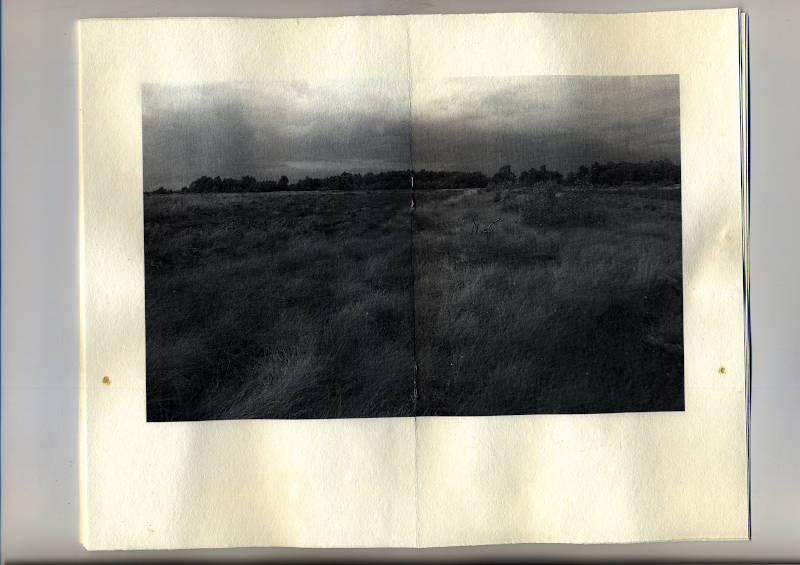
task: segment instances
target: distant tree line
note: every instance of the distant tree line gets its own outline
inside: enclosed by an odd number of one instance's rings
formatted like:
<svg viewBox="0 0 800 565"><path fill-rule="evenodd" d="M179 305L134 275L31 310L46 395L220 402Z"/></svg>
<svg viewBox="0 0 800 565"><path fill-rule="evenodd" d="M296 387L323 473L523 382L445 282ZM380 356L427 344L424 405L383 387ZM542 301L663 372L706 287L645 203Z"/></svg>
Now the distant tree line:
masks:
<svg viewBox="0 0 800 565"><path fill-rule="evenodd" d="M518 177L512 170L510 165L504 165L492 176L492 184L518 184L522 186L532 186L541 182L554 182L561 183L563 176L559 171L548 171L545 165L541 165L539 169L533 168L521 172Z"/></svg>
<svg viewBox="0 0 800 565"><path fill-rule="evenodd" d="M544 165L526 170L517 175L510 165L503 165L491 178L481 172L410 170L399 170L365 174L344 172L338 175L319 178L305 177L291 184L287 176L281 176L277 181L268 179L258 180L254 177L228 178L201 176L179 191L185 193L224 193L325 190L338 191L363 190L394 190L410 188L410 178L414 178L414 188L420 190L470 188L482 188L492 185L507 185L532 186L541 183L556 183L568 186L619 186L627 183L667 185L680 183L681 167L668 159L642 163L622 162L595 162L588 166L582 166L564 176L559 171L550 170ZM151 193L161 194L174 192L161 187Z"/></svg>
<svg viewBox="0 0 800 565"><path fill-rule="evenodd" d="M662 185L677 184L681 182L681 166L674 163L669 159L653 160L644 163L620 162L610 162L603 163L595 162L589 167L583 166L579 167L578 171L569 173L564 179L563 183L569 185L619 186L627 183L644 184L657 184Z"/></svg>
<svg viewBox="0 0 800 565"><path fill-rule="evenodd" d="M189 193L227 193L252 192L297 191L332 190L381 190L406 189L410 187L409 180L412 171L405 170L375 173L357 174L344 172L339 175L313 178L307 176L291 184L287 176L281 176L277 181L268 179L258 180L250 175L239 178L227 178L203 176L193 181L187 186L182 187L180 192ZM162 187L153 192L160 193L170 192Z"/></svg>
<svg viewBox="0 0 800 565"><path fill-rule="evenodd" d="M544 164L537 169L532 168L522 172L517 176L509 165L504 165L491 178L491 184L514 184L522 186L531 186L542 182L555 183L568 186L620 186L625 184L666 185L679 184L681 180L681 166L667 159L644 162L595 162L588 166L582 165L575 171L568 173L565 177L561 172L548 170Z"/></svg>
<svg viewBox="0 0 800 565"><path fill-rule="evenodd" d="M460 172L438 171L430 171L424 169L413 172L414 182L414 188L419 190L434 189L459 188L485 188L489 183L489 178L481 172Z"/></svg>

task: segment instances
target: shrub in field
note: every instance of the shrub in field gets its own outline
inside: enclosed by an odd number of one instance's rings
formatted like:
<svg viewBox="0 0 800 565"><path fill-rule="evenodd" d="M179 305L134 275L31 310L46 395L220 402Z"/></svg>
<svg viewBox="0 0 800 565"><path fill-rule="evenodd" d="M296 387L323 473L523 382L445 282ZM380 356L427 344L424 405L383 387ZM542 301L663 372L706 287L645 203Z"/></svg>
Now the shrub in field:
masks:
<svg viewBox="0 0 800 565"><path fill-rule="evenodd" d="M541 165L539 169L532 168L526 171L523 171L519 176L519 184L525 186L533 186L539 183L546 182L554 182L559 183L564 175L557 171L548 171L546 165Z"/></svg>
<svg viewBox="0 0 800 565"><path fill-rule="evenodd" d="M505 183L512 184L516 183L517 177L510 165L504 165L491 177L491 184L497 186Z"/></svg>

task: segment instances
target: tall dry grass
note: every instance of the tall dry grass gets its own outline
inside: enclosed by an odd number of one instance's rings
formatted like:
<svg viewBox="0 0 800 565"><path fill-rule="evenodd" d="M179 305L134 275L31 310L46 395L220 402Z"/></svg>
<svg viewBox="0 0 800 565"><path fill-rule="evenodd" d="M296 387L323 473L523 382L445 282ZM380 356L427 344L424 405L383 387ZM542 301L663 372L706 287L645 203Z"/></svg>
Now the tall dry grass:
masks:
<svg viewBox="0 0 800 565"><path fill-rule="evenodd" d="M592 193L548 187L508 188L492 191L464 191L436 196L419 195L414 240L417 350L420 362L418 414L426 415L471 415L679 410L683 408L682 307L680 200L651 198L648 193ZM481 226L502 219L490 235L474 232L475 217Z"/></svg>
<svg viewBox="0 0 800 565"><path fill-rule="evenodd" d="M145 199L145 231L148 419L152 421L230 418L322 418L425 415L473 415L680 410L683 406L682 305L680 192L635 187L591 192L548 185L526 188L509 185L482 189L427 191L418 193L413 214L407 192L342 193L155 195Z"/></svg>
<svg viewBox="0 0 800 565"><path fill-rule="evenodd" d="M255 194L161 195L145 198L145 231L148 419L152 421L230 418L320 418L412 415L413 409L413 329L409 195L384 192L371 194Z"/></svg>

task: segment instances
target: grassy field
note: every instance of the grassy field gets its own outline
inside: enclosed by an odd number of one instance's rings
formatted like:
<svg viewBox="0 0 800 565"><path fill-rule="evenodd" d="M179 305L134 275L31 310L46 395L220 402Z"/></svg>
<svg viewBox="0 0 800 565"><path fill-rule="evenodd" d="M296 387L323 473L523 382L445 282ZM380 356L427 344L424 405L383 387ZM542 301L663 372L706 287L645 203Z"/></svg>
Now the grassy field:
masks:
<svg viewBox="0 0 800 565"><path fill-rule="evenodd" d="M419 365L417 413L421 415L458 415L683 410L683 375L680 190L642 187L585 191L546 186L529 188L516 187L417 194L414 233L416 320L416 348Z"/></svg>
<svg viewBox="0 0 800 565"><path fill-rule="evenodd" d="M311 193L156 195L144 197L145 228L147 371L147 407L148 421L254 418L320 418L412 415L413 411L413 317L409 194L398 192L369 193Z"/></svg>
<svg viewBox="0 0 800 565"><path fill-rule="evenodd" d="M609 412L683 409L683 385L680 190L641 187L587 190L566 189L554 186L418 191L413 212L408 192L219 194L165 194L144 196L147 336L147 408L149 421L254 418L318 418L383 416Z"/></svg>

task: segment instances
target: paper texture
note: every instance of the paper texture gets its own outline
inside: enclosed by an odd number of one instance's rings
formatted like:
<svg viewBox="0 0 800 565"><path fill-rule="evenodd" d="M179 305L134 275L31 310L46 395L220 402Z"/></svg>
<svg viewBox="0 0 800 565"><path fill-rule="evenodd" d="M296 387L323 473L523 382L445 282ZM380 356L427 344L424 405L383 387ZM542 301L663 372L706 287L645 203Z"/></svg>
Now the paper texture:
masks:
<svg viewBox="0 0 800 565"><path fill-rule="evenodd" d="M411 30L413 80L451 76L680 74L684 299L685 412L483 418L422 418L417 421L420 544L425 546L534 541L622 542L655 540L747 538L747 491L744 335L742 304L740 181L739 177L738 10L625 15L443 16L413 18Z"/></svg>
<svg viewBox="0 0 800 565"><path fill-rule="evenodd" d="M82 440L81 447L81 541L91 549L263 546L424 546L535 542L630 542L681 539L740 539L748 536L746 419L739 119L739 12L725 11L616 15L551 15L421 16L303 20L175 19L165 20L89 20L80 22ZM307 420L270 420L158 423L146 422L141 92L143 84L369 79L409 80L412 116L417 83L430 89L447 77L500 77L546 75L655 75L680 75L684 309L685 411L654 413Z"/></svg>
<svg viewBox="0 0 800 565"><path fill-rule="evenodd" d="M145 409L142 195L141 84L290 79L297 76L335 79L407 74L406 26L400 19L376 25L374 20L282 21L219 20L81 21L81 124L83 239L83 345L84 373L83 539L89 548L203 547L268 545L351 546L409 546L415 543L414 423L412 419L147 423Z"/></svg>

